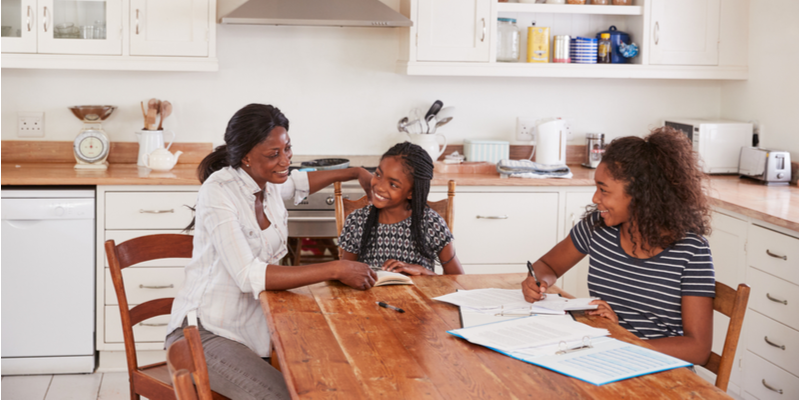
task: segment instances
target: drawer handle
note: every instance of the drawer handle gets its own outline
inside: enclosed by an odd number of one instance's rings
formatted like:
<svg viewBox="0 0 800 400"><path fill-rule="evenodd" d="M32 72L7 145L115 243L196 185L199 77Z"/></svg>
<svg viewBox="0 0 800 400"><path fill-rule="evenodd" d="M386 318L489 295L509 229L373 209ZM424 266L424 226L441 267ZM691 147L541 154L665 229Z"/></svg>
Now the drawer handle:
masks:
<svg viewBox="0 0 800 400"><path fill-rule="evenodd" d="M781 300L771 297L769 293L767 293L766 296L768 299L774 302L781 303L785 305L788 305L788 301L786 300Z"/></svg>
<svg viewBox="0 0 800 400"><path fill-rule="evenodd" d="M774 258L778 258L780 259L787 260L787 256L785 255L782 256L780 255L775 254L771 252L767 249L765 253Z"/></svg>
<svg viewBox="0 0 800 400"><path fill-rule="evenodd" d="M508 217L507 215L495 216L487 216L477 215L476 218L479 219L508 219Z"/></svg>
<svg viewBox="0 0 800 400"><path fill-rule="evenodd" d="M765 379L762 379L762 382L763 386L764 386L770 390L776 392L780 394L783 394L783 390L781 389L776 389L772 387L765 382Z"/></svg>
<svg viewBox="0 0 800 400"><path fill-rule="evenodd" d="M786 349L785 345L779 345L770 341L766 335L764 338L765 342L774 347L779 348L782 350L786 350Z"/></svg>
<svg viewBox="0 0 800 400"><path fill-rule="evenodd" d="M167 323L151 324L143 323L139 323L140 326L153 327L158 327L165 326L169 325Z"/></svg>
<svg viewBox="0 0 800 400"><path fill-rule="evenodd" d="M164 210L146 210L140 209L139 212L142 213L157 214L170 213L174 213L174 209Z"/></svg>
<svg viewBox="0 0 800 400"><path fill-rule="evenodd" d="M174 288L174 284L167 285L163 286L149 286L141 284L140 283L139 288L150 289L169 289Z"/></svg>

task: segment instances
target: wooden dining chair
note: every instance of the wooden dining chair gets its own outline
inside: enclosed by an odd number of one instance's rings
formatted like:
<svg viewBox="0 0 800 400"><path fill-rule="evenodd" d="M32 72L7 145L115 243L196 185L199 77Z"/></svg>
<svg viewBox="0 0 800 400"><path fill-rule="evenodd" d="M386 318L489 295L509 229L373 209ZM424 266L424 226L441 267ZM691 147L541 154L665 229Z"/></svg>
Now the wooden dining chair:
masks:
<svg viewBox="0 0 800 400"><path fill-rule="evenodd" d="M167 315L171 313L173 298L163 298L147 301L129 309L122 272L127 267L146 261L165 258L192 258L193 236L178 234L162 234L138 237L116 245L114 240L105 241L105 248L111 276L119 304L129 379L131 400L139 400L141 395L151 400L176 399L168 369L164 362L139 367L136 353L133 326L145 320L161 315Z"/></svg>
<svg viewBox="0 0 800 400"><path fill-rule="evenodd" d="M354 200L345 199L342 197L341 182L334 182L334 199L337 234L340 236L347 216L355 210L368 206L369 202L367 196ZM439 201L428 201L428 206L439 214L445 221L452 234L454 228L453 224L454 218L454 200L456 184L454 180L449 180L448 186L447 198Z"/></svg>
<svg viewBox="0 0 800 400"><path fill-rule="evenodd" d="M184 337L174 342L167 351L167 364L174 387L174 391L178 400L219 400L228 398L211 391L207 366L199 332L197 326L188 326L183 329Z"/></svg>
<svg viewBox="0 0 800 400"><path fill-rule="evenodd" d="M714 310L728 316L730 319L725 341L721 355L712 352L707 362L702 366L717 375L715 386L726 393L728 384L739 339L750 292L750 287L743 283L738 285L737 291L720 282L716 282L715 293L715 297L713 303Z"/></svg>

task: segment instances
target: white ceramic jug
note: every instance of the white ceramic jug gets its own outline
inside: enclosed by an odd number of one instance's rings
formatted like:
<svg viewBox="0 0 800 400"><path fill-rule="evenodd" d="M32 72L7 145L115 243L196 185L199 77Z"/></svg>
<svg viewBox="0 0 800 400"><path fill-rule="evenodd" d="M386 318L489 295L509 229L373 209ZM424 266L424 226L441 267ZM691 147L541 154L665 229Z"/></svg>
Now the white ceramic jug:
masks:
<svg viewBox="0 0 800 400"><path fill-rule="evenodd" d="M540 123L537 127L535 142L536 143L535 156L535 162L547 165L566 165L567 130L567 126L564 120L558 119L553 119Z"/></svg>
<svg viewBox="0 0 800 400"><path fill-rule="evenodd" d="M436 161L444 152L446 147L447 141L446 137L439 133L434 134L408 134L409 142L418 145L428 152L433 161ZM441 138L441 144L438 138Z"/></svg>
<svg viewBox="0 0 800 400"><path fill-rule="evenodd" d="M163 148L158 148L151 153L145 156L145 166L155 171L168 171L172 169L177 162L179 157L182 153L182 151L178 151L174 154Z"/></svg>
<svg viewBox="0 0 800 400"><path fill-rule="evenodd" d="M137 165L147 167L146 156L157 149L164 149L164 140L163 131L159 130L143 130L135 132L139 145L139 150L137 160ZM168 131L172 136L169 143L166 147L167 151L169 149L175 137L175 133L171 131Z"/></svg>

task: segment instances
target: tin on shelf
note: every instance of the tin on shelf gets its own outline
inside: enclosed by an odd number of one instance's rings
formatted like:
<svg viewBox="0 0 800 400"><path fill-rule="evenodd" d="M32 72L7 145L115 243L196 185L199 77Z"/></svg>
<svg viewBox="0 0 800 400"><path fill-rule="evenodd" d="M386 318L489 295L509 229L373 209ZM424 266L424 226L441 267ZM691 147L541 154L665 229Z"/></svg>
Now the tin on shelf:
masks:
<svg viewBox="0 0 800 400"><path fill-rule="evenodd" d="M555 35L553 38L553 63L571 63L570 54L570 35Z"/></svg>

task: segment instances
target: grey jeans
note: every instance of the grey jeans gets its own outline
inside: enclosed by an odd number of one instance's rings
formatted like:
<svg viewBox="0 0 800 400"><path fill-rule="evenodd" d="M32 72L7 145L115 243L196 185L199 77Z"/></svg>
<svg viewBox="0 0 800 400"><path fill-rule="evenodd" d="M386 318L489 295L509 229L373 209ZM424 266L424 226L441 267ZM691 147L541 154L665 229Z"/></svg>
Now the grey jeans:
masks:
<svg viewBox="0 0 800 400"><path fill-rule="evenodd" d="M271 365L268 360L260 357L246 346L240 343L214 334L204 329L202 325L198 320L198 328L208 368L210 385L212 390L229 398L237 400L258 399L291 399L282 374ZM167 336L165 344L167 348L175 341L184 337L182 329L188 325L186 318L181 328L174 331Z"/></svg>

